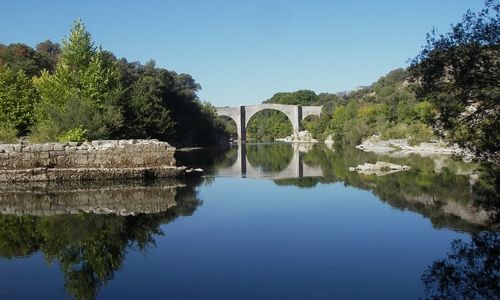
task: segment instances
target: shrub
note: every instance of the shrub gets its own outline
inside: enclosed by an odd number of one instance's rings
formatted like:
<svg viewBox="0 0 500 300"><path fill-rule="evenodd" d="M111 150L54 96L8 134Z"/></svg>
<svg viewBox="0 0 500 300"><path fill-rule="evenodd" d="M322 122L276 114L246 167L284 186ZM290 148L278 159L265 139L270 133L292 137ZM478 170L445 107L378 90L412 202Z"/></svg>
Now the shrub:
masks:
<svg viewBox="0 0 500 300"><path fill-rule="evenodd" d="M436 112L434 107L430 102L426 101L423 101L418 103L414 106L414 110L416 117L418 121L424 123L428 123L428 124L432 122L436 115Z"/></svg>
<svg viewBox="0 0 500 300"><path fill-rule="evenodd" d="M49 120L45 120L37 123L35 127L32 128L30 133L28 136L28 140L33 143L38 143L55 142L60 134L61 136L61 130L57 127L55 123Z"/></svg>
<svg viewBox="0 0 500 300"><path fill-rule="evenodd" d="M430 141L431 139L435 138L434 133L432 128L427 125L420 123L414 123L416 124L411 124L408 128L408 141L410 145L414 145L418 144L422 142Z"/></svg>
<svg viewBox="0 0 500 300"><path fill-rule="evenodd" d="M381 135L382 139L386 140L389 139L400 139L408 137L408 127L405 123L401 123L394 126L385 128L386 129L382 130Z"/></svg>
<svg viewBox="0 0 500 300"><path fill-rule="evenodd" d="M15 143L17 140L17 130L11 127L5 126L0 126L0 143Z"/></svg>
<svg viewBox="0 0 500 300"><path fill-rule="evenodd" d="M61 135L57 138L58 142L82 142L86 141L87 130L83 129L83 127L79 126L81 127L74 128L67 131L63 134Z"/></svg>
<svg viewBox="0 0 500 300"><path fill-rule="evenodd" d="M346 122L344 128L344 143L351 145L357 145L362 142L363 138L370 136L375 133L374 129L367 125L363 120L357 119L353 119Z"/></svg>

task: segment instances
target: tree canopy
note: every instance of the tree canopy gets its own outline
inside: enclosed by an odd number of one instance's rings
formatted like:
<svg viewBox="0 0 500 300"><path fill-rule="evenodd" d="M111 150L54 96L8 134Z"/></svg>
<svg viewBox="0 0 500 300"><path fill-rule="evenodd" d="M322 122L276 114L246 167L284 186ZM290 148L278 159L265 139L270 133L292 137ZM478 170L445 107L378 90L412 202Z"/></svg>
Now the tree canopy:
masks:
<svg viewBox="0 0 500 300"><path fill-rule="evenodd" d="M426 44L421 52L411 61L410 72L411 78L416 86L416 94L419 100L428 101L437 107L438 112L436 125L443 135L448 135L452 139L472 151L482 160L500 162L500 120L498 116L500 112L499 100L500 96L500 5L496 1L488 0L484 9L477 13L469 11L465 14L460 22L452 26L450 32L443 34L439 34L434 30L427 35Z"/></svg>
<svg viewBox="0 0 500 300"><path fill-rule="evenodd" d="M68 36L64 38L60 46L48 40L37 45L36 50L23 44L0 45L0 75L2 88L0 92L1 103L0 112L0 141L11 141L20 135L29 134L29 140L33 142L66 141L80 141L92 139L135 138L155 138L167 141L176 145L213 145L218 143L226 134L223 122L217 119L213 106L198 99L197 93L201 87L189 74L181 74L158 67L152 60L144 65L138 62L129 62L125 59L118 59L110 52L95 45L90 34L81 20L77 20L73 25Z"/></svg>

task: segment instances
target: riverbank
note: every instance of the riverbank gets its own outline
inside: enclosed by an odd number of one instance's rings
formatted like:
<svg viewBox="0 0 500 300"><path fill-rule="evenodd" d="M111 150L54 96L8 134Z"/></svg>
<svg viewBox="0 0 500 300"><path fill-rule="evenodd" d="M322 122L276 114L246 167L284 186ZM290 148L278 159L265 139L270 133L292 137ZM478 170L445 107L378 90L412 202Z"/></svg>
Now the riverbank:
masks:
<svg viewBox="0 0 500 300"><path fill-rule="evenodd" d="M373 135L355 147L366 152L385 153L389 153L394 156L398 156L402 157L413 153L420 154L421 156L444 155L463 155L466 160L471 160L470 156L466 155L465 151L455 144L454 145L450 145L442 141L423 142L415 145L410 145L407 138L383 140L379 135Z"/></svg>
<svg viewBox="0 0 500 300"><path fill-rule="evenodd" d="M15 144L0 144L0 182L37 181L95 180L114 179L165 178L184 177L188 168L176 166L174 155L176 149L167 143L156 140L98 140L84 143L61 143L29 144L25 143Z"/></svg>

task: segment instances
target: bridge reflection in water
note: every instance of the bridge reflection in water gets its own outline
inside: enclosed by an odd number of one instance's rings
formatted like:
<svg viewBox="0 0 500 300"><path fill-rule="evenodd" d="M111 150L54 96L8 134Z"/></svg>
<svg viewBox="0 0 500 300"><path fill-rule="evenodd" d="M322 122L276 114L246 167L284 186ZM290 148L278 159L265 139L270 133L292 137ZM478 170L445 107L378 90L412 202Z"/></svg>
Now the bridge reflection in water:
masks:
<svg viewBox="0 0 500 300"><path fill-rule="evenodd" d="M312 148L313 144L301 144L297 143L291 144L279 144L281 151L276 152L276 144L240 144L234 146L237 150L237 156L232 165L218 166L215 171L216 175L222 177L258 178L279 179L297 178L312 177L322 177L323 173L321 165L309 165L303 162L302 153L306 153ZM273 152L265 151L269 149Z"/></svg>

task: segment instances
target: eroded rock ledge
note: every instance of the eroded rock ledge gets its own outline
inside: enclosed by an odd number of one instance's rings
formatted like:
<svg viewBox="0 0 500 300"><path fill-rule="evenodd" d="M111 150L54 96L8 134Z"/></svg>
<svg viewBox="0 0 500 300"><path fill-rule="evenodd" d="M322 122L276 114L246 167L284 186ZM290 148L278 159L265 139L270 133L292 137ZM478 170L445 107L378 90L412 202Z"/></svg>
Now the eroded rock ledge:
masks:
<svg viewBox="0 0 500 300"><path fill-rule="evenodd" d="M77 143L16 144L0 144L0 182L17 181L52 181L75 180L93 180L127 178L164 177L183 177L187 168L175 166L175 148L167 143L156 140L98 140L93 142Z"/></svg>
<svg viewBox="0 0 500 300"><path fill-rule="evenodd" d="M363 141L360 145L355 146L359 149L368 152L385 153L389 153L395 156L400 156L402 157L408 154L417 153L424 156L441 155L460 155L467 154L457 145L449 145L441 141L425 142L415 145L410 145L407 139L396 139L382 140L380 136L374 135Z"/></svg>
<svg viewBox="0 0 500 300"><path fill-rule="evenodd" d="M394 164L393 163L383 162L378 161L374 164L370 163L364 163L363 165L359 165L355 167L350 167L348 171L356 171L361 174L382 176L402 171L410 170L411 168L410 166Z"/></svg>

